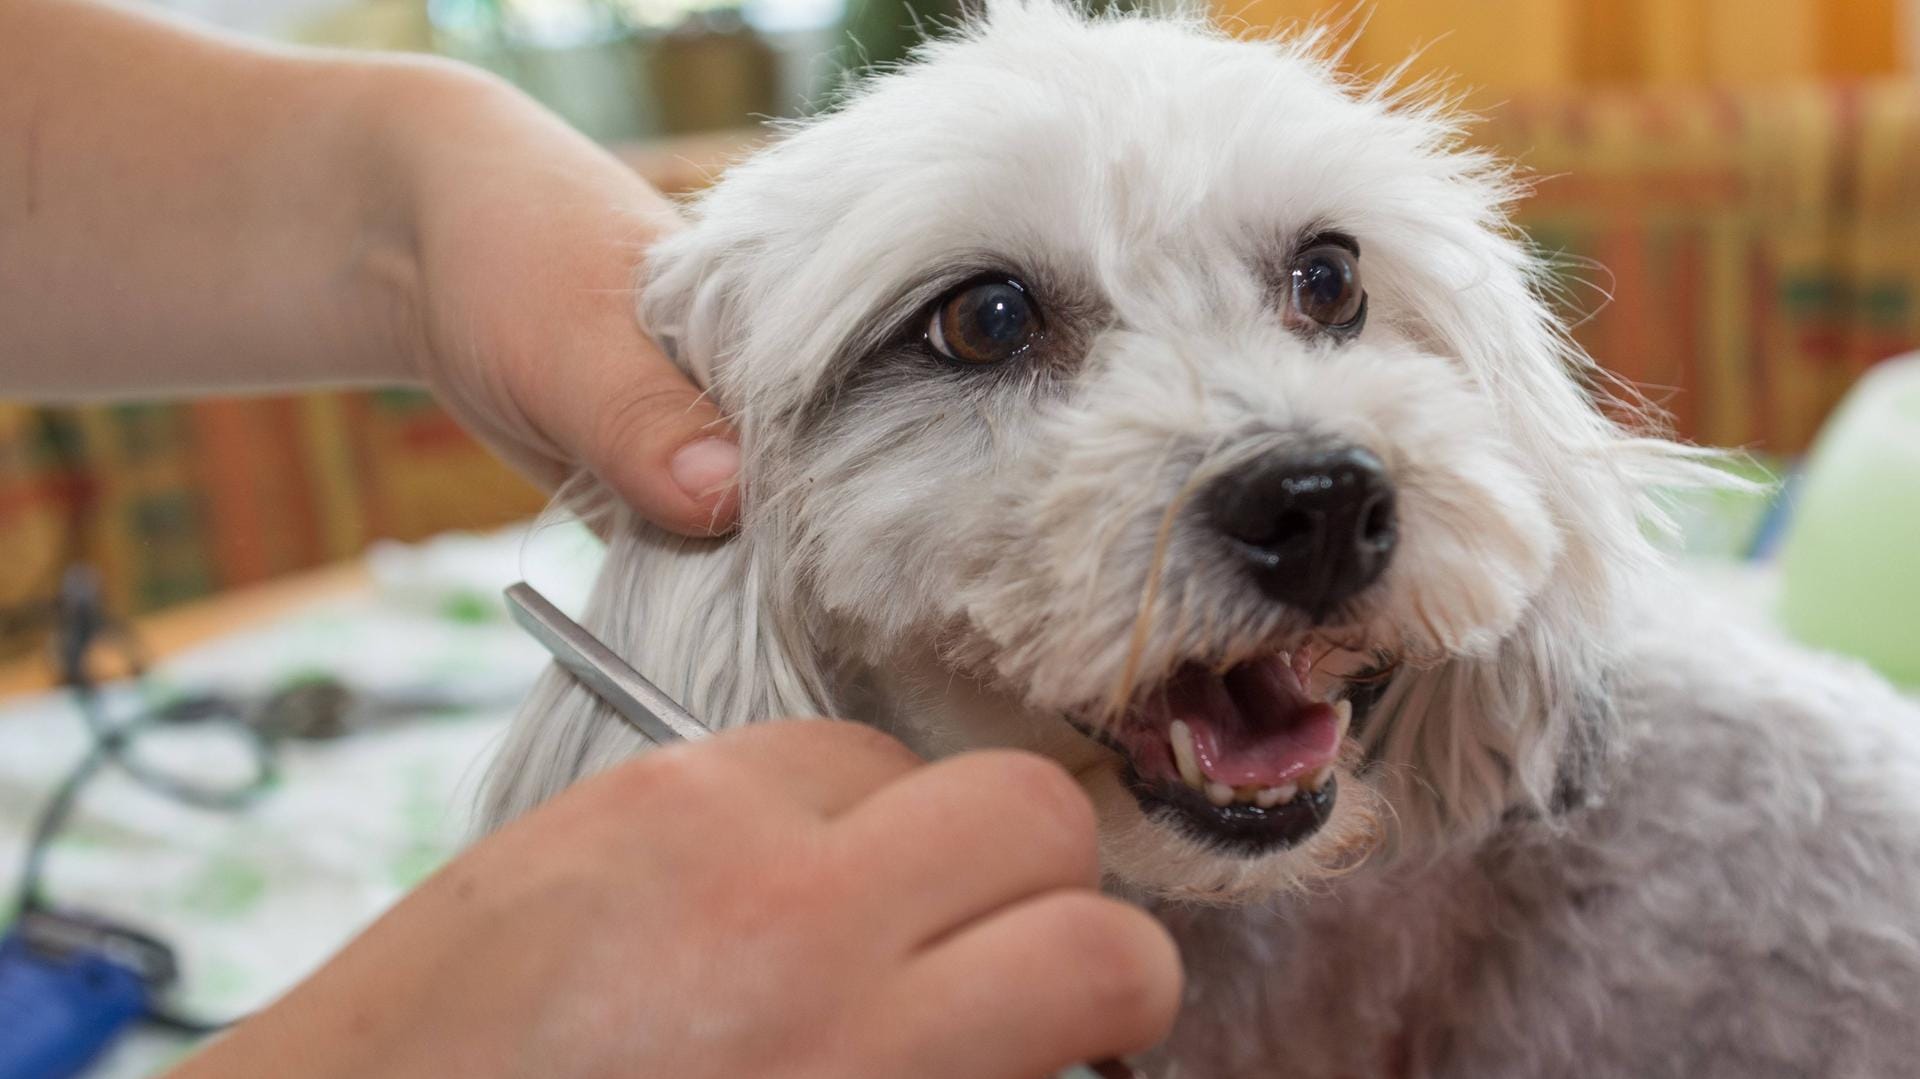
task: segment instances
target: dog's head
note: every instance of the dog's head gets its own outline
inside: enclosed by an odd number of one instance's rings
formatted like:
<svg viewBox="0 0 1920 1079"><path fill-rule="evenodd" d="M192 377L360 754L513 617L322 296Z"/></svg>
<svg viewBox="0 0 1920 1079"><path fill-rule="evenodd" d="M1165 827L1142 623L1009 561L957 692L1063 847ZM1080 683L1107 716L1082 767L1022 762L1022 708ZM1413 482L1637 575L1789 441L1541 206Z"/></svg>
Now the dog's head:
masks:
<svg viewBox="0 0 1920 1079"><path fill-rule="evenodd" d="M1053 753L1080 776L1101 811L1107 866L1121 881L1159 894L1226 895L1284 886L1350 865L1396 821L1421 835L1480 826L1518 804L1546 805L1581 745L1576 694L1621 574L1643 558L1637 493L1660 444L1625 438L1587 399L1578 360L1536 290L1537 266L1505 229L1506 173L1462 148L1443 110L1343 83L1310 44L1237 41L1193 24L1146 18L1089 19L1038 1L1007 4L735 169L697 204L694 225L651 253L645 320L739 422L746 452L744 525L713 588L746 592L728 670L772 688L715 694L699 673L665 675L709 710L812 704L885 723L928 752L1010 743Z"/></svg>

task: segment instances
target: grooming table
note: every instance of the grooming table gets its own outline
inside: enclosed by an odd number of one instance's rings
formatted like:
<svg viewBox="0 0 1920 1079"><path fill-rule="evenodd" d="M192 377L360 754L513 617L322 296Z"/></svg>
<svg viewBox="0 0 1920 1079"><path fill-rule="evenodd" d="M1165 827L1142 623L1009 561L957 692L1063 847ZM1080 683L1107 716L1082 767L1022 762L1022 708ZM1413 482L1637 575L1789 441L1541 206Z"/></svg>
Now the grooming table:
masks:
<svg viewBox="0 0 1920 1079"><path fill-rule="evenodd" d="M162 658L149 682L154 692L211 690L248 697L301 678L326 675L400 705L373 727L330 741L283 741L280 780L251 810L231 815L201 812L161 799L111 770L92 784L49 858L48 894L61 905L97 910L157 932L179 951L183 974L176 1011L222 1019L257 1009L303 977L465 842L475 789L492 746L548 656L508 620L498 597L501 585L528 573L544 592L577 611L598 560L598 544L581 529L566 526L375 548L364 560L142 622L142 637ZM81 721L64 694L44 691L0 697L0 887L9 902L27 829L51 791L87 746ZM94 1075L120 1079L156 1074L192 1048L189 1039L148 1029L123 1042ZM150 749L175 771L218 776L222 761L237 763L232 736L208 731L160 735ZM32 664L0 673L14 689L46 676ZM109 695L121 708L135 703L124 685Z"/></svg>

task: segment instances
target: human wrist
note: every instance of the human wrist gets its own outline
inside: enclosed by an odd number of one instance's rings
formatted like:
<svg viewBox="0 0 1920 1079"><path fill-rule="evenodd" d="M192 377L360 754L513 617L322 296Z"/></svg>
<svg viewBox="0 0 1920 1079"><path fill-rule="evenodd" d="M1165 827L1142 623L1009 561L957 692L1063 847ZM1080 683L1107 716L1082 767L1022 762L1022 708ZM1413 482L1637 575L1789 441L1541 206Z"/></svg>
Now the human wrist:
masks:
<svg viewBox="0 0 1920 1079"><path fill-rule="evenodd" d="M363 175L372 190L366 200L368 249L382 256L368 259L368 270L394 285L396 352L410 381L436 382L435 357L453 343L436 339L435 317L448 298L449 277L465 281L472 267L458 264L475 250L477 234L502 225L493 212L538 213L545 203L567 198L582 181L581 147L606 156L521 91L486 71L453 61L418 56L367 60L359 96L371 156ZM632 184L632 176L614 165L620 179Z"/></svg>
<svg viewBox="0 0 1920 1079"><path fill-rule="evenodd" d="M316 61L317 78L337 95L334 112L342 118L333 150L343 183L351 185L358 221L354 261L348 273L357 299L358 331L384 380L415 384L431 382L432 334L428 331L431 246L440 227L435 221L460 184L473 178L470 146L498 140L506 118L517 110L536 108L508 84L478 69L436 58L335 54Z"/></svg>
<svg viewBox="0 0 1920 1079"><path fill-rule="evenodd" d="M388 379L419 385L429 381L428 283L427 254L436 202L452 181L448 147L462 114L500 107L492 101L514 91L486 74L454 63L422 58L354 58L342 61L356 70L336 77L346 102L352 141L342 152L350 164L359 208L358 256L352 271L364 295L372 298L363 330Z"/></svg>

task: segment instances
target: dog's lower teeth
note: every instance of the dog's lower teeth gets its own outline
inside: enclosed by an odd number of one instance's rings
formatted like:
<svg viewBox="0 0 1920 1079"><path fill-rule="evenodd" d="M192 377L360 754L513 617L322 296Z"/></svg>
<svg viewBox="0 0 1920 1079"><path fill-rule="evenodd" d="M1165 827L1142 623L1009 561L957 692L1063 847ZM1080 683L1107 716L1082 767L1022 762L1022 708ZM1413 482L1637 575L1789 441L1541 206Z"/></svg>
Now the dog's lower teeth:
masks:
<svg viewBox="0 0 1920 1079"><path fill-rule="evenodd" d="M1289 802L1296 796L1298 789L1297 785L1289 783L1278 787L1268 787L1260 789L1255 795L1254 802L1261 808L1270 808L1283 803Z"/></svg>
<svg viewBox="0 0 1920 1079"><path fill-rule="evenodd" d="M1178 770L1183 781L1194 790L1204 790L1209 786L1198 765L1191 730L1183 720L1172 720L1169 729L1169 739Z"/></svg>
<svg viewBox="0 0 1920 1079"><path fill-rule="evenodd" d="M1299 782L1265 787L1249 784L1235 786L1208 779L1199 766L1192 729L1185 721L1174 719L1168 726L1168 741L1180 779L1186 786L1205 795L1212 805L1223 808L1235 803L1250 804L1266 809L1291 802L1303 789L1312 792L1323 790L1333 773L1332 766L1322 767ZM1351 720L1352 705L1345 699L1333 702L1342 736Z"/></svg>
<svg viewBox="0 0 1920 1079"><path fill-rule="evenodd" d="M1350 726L1352 717L1352 704L1349 699L1343 698L1334 702L1333 706L1336 715L1337 729L1340 738L1344 738Z"/></svg>

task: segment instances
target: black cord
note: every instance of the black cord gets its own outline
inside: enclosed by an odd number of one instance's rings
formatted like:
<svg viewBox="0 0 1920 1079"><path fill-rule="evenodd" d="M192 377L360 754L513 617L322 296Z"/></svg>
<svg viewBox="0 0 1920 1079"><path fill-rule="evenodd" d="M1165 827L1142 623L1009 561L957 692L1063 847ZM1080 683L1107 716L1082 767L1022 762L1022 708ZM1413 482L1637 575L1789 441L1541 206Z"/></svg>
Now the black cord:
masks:
<svg viewBox="0 0 1920 1079"><path fill-rule="evenodd" d="M191 697L162 709L138 711L133 717L115 724L107 719L96 688L76 686L73 696L92 738L88 751L56 788L31 831L19 884L16 908L22 912L51 909L43 890L47 852L68 821L82 792L110 764L153 793L198 809L232 813L246 808L274 785L279 771L274 747L234 703L218 697ZM130 754L140 735L165 727L214 722L231 730L253 759L252 773L245 782L228 786L212 786L168 774Z"/></svg>
<svg viewBox="0 0 1920 1079"><path fill-rule="evenodd" d="M50 909L43 896L41 888L48 849L67 821L82 789L100 770L107 760L105 749L96 742L79 764L75 766L61 782L36 821L30 834L22 867L15 908L19 917L34 911Z"/></svg>
<svg viewBox="0 0 1920 1079"><path fill-rule="evenodd" d="M60 615L56 630L57 663L91 739L86 753L57 786L30 833L18 886L16 909L22 919L35 914L59 915L59 908L47 899L44 886L49 849L70 819L82 793L95 778L112 767L155 794L204 811L233 812L247 808L275 784L278 776L276 745L238 702L218 695L189 696L160 707L141 706L124 719L110 718L104 697L88 670L88 657L102 640L117 641L133 669L136 688L145 676L136 637L128 626L106 615L96 577L83 566L69 570L55 605ZM244 782L219 785L173 775L140 759L134 752L139 739L152 731L189 725L214 725L231 731L251 756L252 770ZM188 1034L214 1033L229 1023L209 1023L175 1014L157 1005L150 1008L148 1018L159 1025Z"/></svg>
<svg viewBox="0 0 1920 1079"><path fill-rule="evenodd" d="M109 718L101 692L88 671L87 657L104 641L118 645L139 688L145 665L139 639L127 624L110 616L97 575L84 564L84 548L98 499L87 471L82 427L73 414L40 408L34 412L46 454L66 470L70 484L60 548L40 584L28 587L26 599L0 608L0 641L51 627L54 639L54 661L86 725L91 740L85 755L62 779L32 827L25 854L14 908L20 920L36 914L58 916L61 912L45 896L46 863L51 846L68 823L85 788L107 768L115 768L158 795L204 810L226 812L242 810L273 786L279 773L271 726L251 724L246 709L232 700L212 695L183 699L161 708L141 708L117 723ZM249 781L221 788L173 776L140 760L131 750L141 735L161 727L213 723L233 731L250 753L254 766ZM154 1024L188 1035L213 1034L233 1022L205 1022L153 1005L146 1018Z"/></svg>

